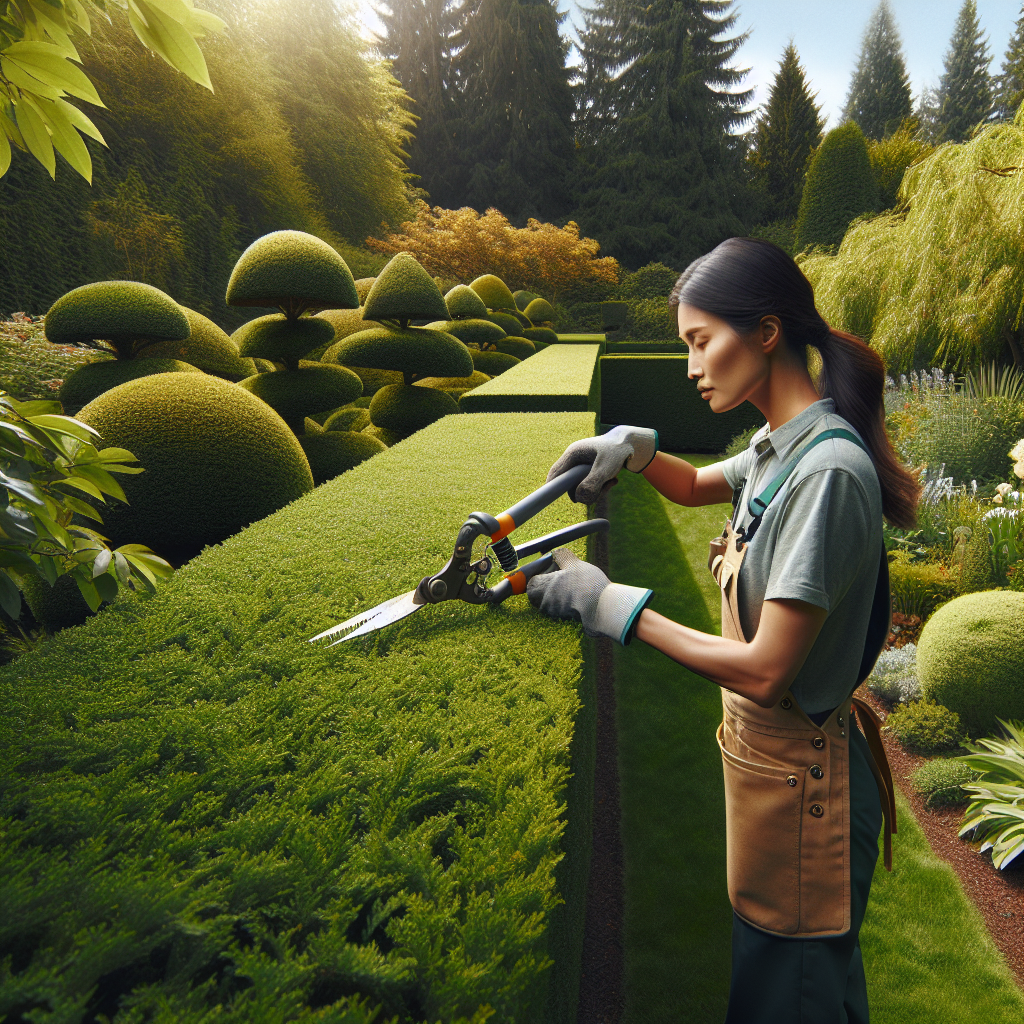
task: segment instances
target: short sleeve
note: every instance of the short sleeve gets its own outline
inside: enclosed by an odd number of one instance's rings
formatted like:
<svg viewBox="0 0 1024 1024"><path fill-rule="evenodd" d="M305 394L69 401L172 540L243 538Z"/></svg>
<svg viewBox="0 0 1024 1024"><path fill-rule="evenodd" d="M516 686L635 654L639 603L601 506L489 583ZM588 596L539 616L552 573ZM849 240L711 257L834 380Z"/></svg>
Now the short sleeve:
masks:
<svg viewBox="0 0 1024 1024"><path fill-rule="evenodd" d="M841 601L855 580L866 556L871 536L868 498L858 481L848 472L838 469L818 470L799 481L788 491L780 509L765 599L791 599L804 601L831 612Z"/></svg>
<svg viewBox="0 0 1024 1024"><path fill-rule="evenodd" d="M756 454L753 447L749 447L737 455L724 460L709 468L720 467L729 486L735 490L749 474L753 468L756 460Z"/></svg>

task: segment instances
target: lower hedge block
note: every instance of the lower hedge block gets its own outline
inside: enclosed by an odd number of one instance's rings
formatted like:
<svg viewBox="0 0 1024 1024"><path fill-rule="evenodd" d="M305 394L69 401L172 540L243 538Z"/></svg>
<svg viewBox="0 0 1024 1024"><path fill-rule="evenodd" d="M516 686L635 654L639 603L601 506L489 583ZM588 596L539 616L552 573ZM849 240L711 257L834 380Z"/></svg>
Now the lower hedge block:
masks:
<svg viewBox="0 0 1024 1024"><path fill-rule="evenodd" d="M688 358L683 355L653 355L624 354L603 356L600 360L601 386L601 420L606 425L626 424L656 428L659 433L660 448L666 451L718 453L724 450L732 438L750 426L764 424L764 418L756 408L747 402L727 413L715 414L697 392L696 381L688 379Z"/></svg>
<svg viewBox="0 0 1024 1024"><path fill-rule="evenodd" d="M459 402L462 412L519 412L598 411L600 399L598 368L600 347L596 345L558 345L549 346L488 382L463 395Z"/></svg>

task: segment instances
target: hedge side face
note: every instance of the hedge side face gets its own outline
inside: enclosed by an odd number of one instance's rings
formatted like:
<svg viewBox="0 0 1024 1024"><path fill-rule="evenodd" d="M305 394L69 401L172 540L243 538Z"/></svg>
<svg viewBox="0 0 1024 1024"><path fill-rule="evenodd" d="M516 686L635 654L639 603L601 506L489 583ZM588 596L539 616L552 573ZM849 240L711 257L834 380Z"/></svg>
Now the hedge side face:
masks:
<svg viewBox="0 0 1024 1024"><path fill-rule="evenodd" d="M146 600L133 594L0 670L0 806L6 834L0 852L0 955L13 957L13 972L0 980L2 1006L45 1008L61 1019L122 1013L190 1024L222 1014L257 1024L307 1020L457 1022L490 1005L490 1023L550 1020L544 1001L561 968L551 935L562 911L582 905L583 891L557 891L566 852L564 803L572 762L586 641L577 626L546 619L519 596L498 608L449 603L429 607L382 632L328 649L307 643L313 633L412 587L449 558L457 527L476 508L496 514L543 482L546 470L569 442L594 432L594 414L450 416L200 555ZM562 498L522 529L523 540L581 520L586 510Z"/></svg>
<svg viewBox="0 0 1024 1024"><path fill-rule="evenodd" d="M714 414L696 390L696 381L688 379L688 358L683 355L622 355L603 356L600 361L602 422L611 425L623 424L652 427L658 430L661 450L669 451L717 453L724 450L734 436L754 424L763 424L765 420L754 406L746 403L726 413Z"/></svg>
<svg viewBox="0 0 1024 1024"><path fill-rule="evenodd" d="M599 411L600 390L598 376L599 345L551 345L486 383L462 396L459 408L464 412L516 412Z"/></svg>

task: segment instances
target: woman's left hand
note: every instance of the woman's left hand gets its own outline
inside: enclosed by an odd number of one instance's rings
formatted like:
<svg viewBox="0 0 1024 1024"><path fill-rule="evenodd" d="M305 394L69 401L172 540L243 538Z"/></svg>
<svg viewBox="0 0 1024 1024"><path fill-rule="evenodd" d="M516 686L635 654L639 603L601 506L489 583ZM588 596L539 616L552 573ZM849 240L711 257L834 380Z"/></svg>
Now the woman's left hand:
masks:
<svg viewBox="0 0 1024 1024"><path fill-rule="evenodd" d="M579 621L588 635L594 637L607 637L626 645L631 638L635 623L640 613L654 595L652 590L612 583L599 567L582 561L568 549L562 547L553 553L555 569L532 578L527 585L527 594L532 605L551 617Z"/></svg>

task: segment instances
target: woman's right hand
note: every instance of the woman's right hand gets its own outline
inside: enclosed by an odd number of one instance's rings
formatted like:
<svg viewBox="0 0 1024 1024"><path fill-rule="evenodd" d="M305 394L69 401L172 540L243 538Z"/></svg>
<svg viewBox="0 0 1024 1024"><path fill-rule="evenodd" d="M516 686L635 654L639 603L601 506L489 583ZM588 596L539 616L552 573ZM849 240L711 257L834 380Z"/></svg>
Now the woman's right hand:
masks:
<svg viewBox="0 0 1024 1024"><path fill-rule="evenodd" d="M619 472L625 467L633 472L641 472L651 463L658 451L658 432L652 428L625 426L617 426L605 434L573 442L547 473L548 482L577 465L590 465L591 471L569 495L572 501L591 505L613 485Z"/></svg>

